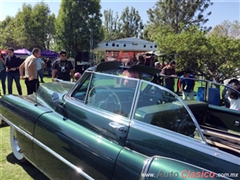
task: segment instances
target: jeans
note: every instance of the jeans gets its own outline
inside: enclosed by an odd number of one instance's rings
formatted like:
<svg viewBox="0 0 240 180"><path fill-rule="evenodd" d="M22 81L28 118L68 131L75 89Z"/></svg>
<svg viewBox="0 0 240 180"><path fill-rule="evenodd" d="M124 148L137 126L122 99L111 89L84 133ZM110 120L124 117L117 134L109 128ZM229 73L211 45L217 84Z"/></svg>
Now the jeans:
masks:
<svg viewBox="0 0 240 180"><path fill-rule="evenodd" d="M11 94L12 94L12 88L13 78L15 81L18 92L19 95L22 95L22 91L20 83L20 74L18 70L10 72L8 72L8 93Z"/></svg>
<svg viewBox="0 0 240 180"><path fill-rule="evenodd" d="M0 78L2 86L4 96L6 93L6 71L4 70L3 69L0 73ZM1 88L0 91L1 93Z"/></svg>
<svg viewBox="0 0 240 180"><path fill-rule="evenodd" d="M189 100L194 100L194 91L189 92L183 91L182 90L183 100L187 100L187 97L189 97Z"/></svg>
<svg viewBox="0 0 240 180"><path fill-rule="evenodd" d="M44 82L43 79L43 75L44 77L43 73L43 69L39 69L41 70L38 70L38 76L40 77L40 81L43 83Z"/></svg>
<svg viewBox="0 0 240 180"><path fill-rule="evenodd" d="M48 75L48 77L51 77L51 73L52 69L51 67L47 67Z"/></svg>

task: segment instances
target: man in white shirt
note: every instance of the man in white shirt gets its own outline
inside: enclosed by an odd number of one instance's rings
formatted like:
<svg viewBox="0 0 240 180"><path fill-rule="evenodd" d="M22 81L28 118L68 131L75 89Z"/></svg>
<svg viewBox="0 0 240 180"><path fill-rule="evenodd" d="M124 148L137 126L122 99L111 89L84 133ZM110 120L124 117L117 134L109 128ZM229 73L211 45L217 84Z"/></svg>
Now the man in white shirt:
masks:
<svg viewBox="0 0 240 180"><path fill-rule="evenodd" d="M37 71L38 75L40 78L40 82L43 83L44 83L43 78L44 74L43 69L44 64L45 64L43 60L40 58L38 58L37 61Z"/></svg>
<svg viewBox="0 0 240 180"><path fill-rule="evenodd" d="M20 65L19 69L20 73L20 77L21 79L25 79L25 83L27 88L27 94L33 94L33 92L36 92L37 88L38 90L39 84L37 70L37 59L41 56L41 52L40 49L36 48L34 48L31 55ZM25 76L23 76L24 72L25 69Z"/></svg>

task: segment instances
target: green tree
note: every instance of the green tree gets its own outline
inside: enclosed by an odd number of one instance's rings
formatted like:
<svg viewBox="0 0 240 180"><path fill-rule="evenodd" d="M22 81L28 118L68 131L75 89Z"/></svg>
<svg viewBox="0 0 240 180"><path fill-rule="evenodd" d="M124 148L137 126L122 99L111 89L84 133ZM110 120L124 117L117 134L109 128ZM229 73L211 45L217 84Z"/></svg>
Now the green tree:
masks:
<svg viewBox="0 0 240 180"><path fill-rule="evenodd" d="M100 0L91 0L87 1L83 0L62 0L60 8L59 14L56 21L56 39L57 45L59 50L64 48L68 53L69 55L74 57L80 51L89 51L90 47L90 35L92 30L93 42L93 48L103 39L103 34L100 9L101 9Z"/></svg>
<svg viewBox="0 0 240 180"><path fill-rule="evenodd" d="M108 10L104 10L104 27L103 25L104 33L104 39L105 41L114 40L122 38L121 30L122 28L122 23L120 21L120 16L119 18L117 11L114 17L112 8Z"/></svg>
<svg viewBox="0 0 240 180"><path fill-rule="evenodd" d="M56 36L55 23L56 19L54 14L53 14L49 16L48 16L47 20L46 35L45 45L46 49L53 49L50 47L54 44Z"/></svg>
<svg viewBox="0 0 240 180"><path fill-rule="evenodd" d="M183 30L194 25L199 27L203 30L209 30L209 28L203 26L208 21L208 17L211 13L212 12L205 13L208 7L212 4L210 0L201 0L197 1L189 0L160 0L156 2L155 7L152 8L147 11L149 18L148 24L146 30L150 36L155 33L155 28L158 27L162 27L167 25L169 27L174 30L175 33L179 33Z"/></svg>
<svg viewBox="0 0 240 180"><path fill-rule="evenodd" d="M0 44L1 48L5 48L4 49L10 46L14 47L18 47L19 46L17 40L18 40L18 36L16 36L17 25L16 20L12 17L8 16L1 22L0 23Z"/></svg>
<svg viewBox="0 0 240 180"><path fill-rule="evenodd" d="M152 37L155 38L157 45L163 50L165 54L175 54L178 66L178 70L182 70L187 68L199 73L203 75L207 79L211 80L215 79L216 81L221 82L225 79L236 76L237 74L237 67L239 67L240 63L238 59L240 55L239 49L240 47L240 42L238 39L234 39L224 36L220 36L214 35L210 36L206 36L206 32L201 31L196 27L192 27L187 30L183 30L180 34L176 34L175 31L170 28L158 28L156 35Z"/></svg>
<svg viewBox="0 0 240 180"><path fill-rule="evenodd" d="M1 27L3 39L2 43L4 47L11 46L15 48L20 48L24 47L31 50L32 48L37 47L41 49L45 49L49 48L49 42L51 42L53 37L54 37L55 31L54 25L55 17L54 15L50 15L50 11L48 5L42 2L38 3L33 7L29 4L23 4L22 9L17 13L15 17L8 17L1 23Z"/></svg>
<svg viewBox="0 0 240 180"><path fill-rule="evenodd" d="M143 29L144 27L140 16L138 10L137 11L134 7L128 8L130 7L126 7L122 12L120 17L119 17L117 12L114 17L113 12L114 11L110 9L104 11L104 28L105 36L104 40L106 41L119 39L123 38L134 37L140 37L140 39L143 35Z"/></svg>
<svg viewBox="0 0 240 180"><path fill-rule="evenodd" d="M16 17L20 20L21 29L24 39L22 39L22 43L26 45L30 50L34 47L38 47L41 49L45 49L49 48L45 45L47 45L49 41L49 37L52 37L52 34L54 34L54 29L52 29L54 22L54 15L50 15L50 10L47 4L40 2L41 3L37 3L33 8L30 4L24 4L22 8L22 11L19 12Z"/></svg>
<svg viewBox="0 0 240 180"><path fill-rule="evenodd" d="M219 25L215 26L211 32L210 31L209 35L213 35L214 34L220 36L224 36L236 39L239 38L240 38L240 22L238 21L234 21L232 22L228 20L226 20Z"/></svg>
<svg viewBox="0 0 240 180"><path fill-rule="evenodd" d="M126 38L131 37L135 37L137 38L142 36L142 32L144 27L140 16L138 10L137 10L133 7L132 6L130 10L129 7L126 7L123 11L120 18L122 22L122 33L125 39Z"/></svg>

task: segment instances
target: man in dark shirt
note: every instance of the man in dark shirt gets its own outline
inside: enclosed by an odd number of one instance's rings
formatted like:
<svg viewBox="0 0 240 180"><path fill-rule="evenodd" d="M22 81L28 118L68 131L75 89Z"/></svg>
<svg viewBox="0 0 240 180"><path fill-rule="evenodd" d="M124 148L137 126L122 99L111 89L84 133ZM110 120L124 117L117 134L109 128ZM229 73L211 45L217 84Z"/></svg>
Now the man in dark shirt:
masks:
<svg viewBox="0 0 240 180"><path fill-rule="evenodd" d="M53 68L52 75L52 79L53 81L56 76L59 79L66 81L70 81L71 77L73 78L74 81L74 69L72 63L66 59L66 53L67 55L66 51L63 51L63 49L60 53L60 60L58 60L54 63ZM71 76L70 75L71 72Z"/></svg>
<svg viewBox="0 0 240 180"><path fill-rule="evenodd" d="M175 69L175 65L176 65L175 61L170 61L168 65L163 68L161 73L164 75L165 75L164 80L164 86L168 89L172 91L174 91L174 84L175 82L173 77L170 76L176 76Z"/></svg>
<svg viewBox="0 0 240 180"><path fill-rule="evenodd" d="M20 78L19 67L21 64L21 60L14 55L14 49L12 48L8 48L8 57L6 59L6 72L8 72L8 93L11 94L12 94L12 83L14 78L16 84L19 95L22 95L22 91L20 83Z"/></svg>
<svg viewBox="0 0 240 180"><path fill-rule="evenodd" d="M47 65L48 77L51 77L52 63L52 62L49 58L46 63Z"/></svg>

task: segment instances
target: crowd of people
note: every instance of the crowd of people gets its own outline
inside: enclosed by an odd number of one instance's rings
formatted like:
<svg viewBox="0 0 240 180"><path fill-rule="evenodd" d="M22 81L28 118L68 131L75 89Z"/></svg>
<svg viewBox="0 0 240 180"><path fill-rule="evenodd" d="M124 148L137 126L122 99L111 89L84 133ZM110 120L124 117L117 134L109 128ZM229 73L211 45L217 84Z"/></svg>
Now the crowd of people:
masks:
<svg viewBox="0 0 240 180"><path fill-rule="evenodd" d="M15 81L16 87L19 95L22 95L22 89L20 79L24 79L28 95L31 94L37 90L39 86L39 82L44 83L44 68L48 71L48 76L52 78L53 82L55 78L57 78L66 81L71 81L71 77L74 82L81 77L81 74L77 72L74 72L74 68L71 62L67 58L67 52L63 50L59 53L60 55L60 59L53 62L49 59L45 62L41 59L41 50L37 48L32 49L32 54L27 57L23 62L14 53L14 49L10 47L7 51L7 57L0 53L0 78L2 86L3 95L7 94L8 89L8 94L12 94L13 90L13 81ZM7 80L8 87L6 87L6 78ZM40 78L40 82L39 81Z"/></svg>
<svg viewBox="0 0 240 180"><path fill-rule="evenodd" d="M228 108L236 110L240 110L240 82L236 79L232 79L224 89L222 93L223 104ZM194 96L195 94L194 90L195 82L194 77L193 73L192 75L190 70L186 69L183 73L183 75L178 78L177 87L180 93L181 91L182 93L182 99L185 100L194 100ZM175 77L177 76L176 73L175 69L176 63L175 61L171 61L166 65L162 64L162 66L158 61L156 62L155 63L155 68L159 69L161 70L161 74L164 76L163 81L163 86L172 91L174 91Z"/></svg>
<svg viewBox="0 0 240 180"><path fill-rule="evenodd" d="M75 70L71 62L72 61L67 60L67 52L63 50L59 53L60 57L59 60L54 61L54 63L49 59L44 62L41 58L41 50L37 48L34 48L31 55L26 58L23 62L14 54L14 49L10 47L7 51L8 56L4 57L0 50L0 78L4 96L7 92L6 89L8 90L8 94L12 94L12 89L13 81L15 81L16 87L19 95L22 95L22 89L20 79L24 79L27 90L27 94L33 94L38 88L40 83L44 83L44 69L46 69L49 77L54 81L55 78L66 81L71 81L71 79L74 81L78 80L81 76L80 72L75 72ZM176 62L172 60L166 64L160 64L157 60L154 64L151 59L147 61L140 56L137 60L136 65L142 65L153 66L158 69L164 77L163 80L162 85L168 89L174 92L175 77L177 76L175 68L176 66ZM182 96L183 100L194 100L194 89L195 83L193 74L189 70L185 70L182 76L178 80L177 85L177 89L182 92ZM240 82L230 81L229 85L229 90L222 91L224 92L223 98L227 107L231 109L235 109L240 110L240 93ZM129 62L126 66L132 66ZM8 85L6 88L6 80L7 79Z"/></svg>

